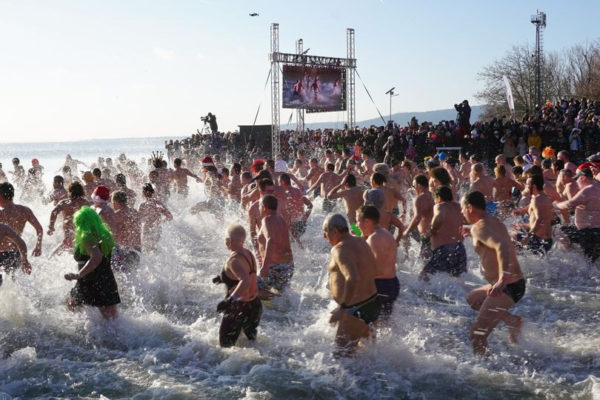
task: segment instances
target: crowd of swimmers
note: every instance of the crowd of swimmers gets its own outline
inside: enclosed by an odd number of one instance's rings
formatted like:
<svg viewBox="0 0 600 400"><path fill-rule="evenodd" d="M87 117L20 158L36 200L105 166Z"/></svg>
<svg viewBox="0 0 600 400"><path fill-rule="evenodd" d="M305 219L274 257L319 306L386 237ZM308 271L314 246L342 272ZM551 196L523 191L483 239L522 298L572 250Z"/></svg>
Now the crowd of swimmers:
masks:
<svg viewBox="0 0 600 400"><path fill-rule="evenodd" d="M330 322L337 325L335 337L337 355L349 354L391 316L400 293L400 282L397 275L399 251L406 261L411 246L417 246L422 268L419 277L428 282L433 274L444 273L456 278L467 271L467 253L462 241L471 238L486 284L469 292L466 301L478 313L470 335L473 350L478 354L488 353L487 337L501 320L508 326L509 342L517 342L523 320L509 310L526 294L526 282L517 254L523 250L545 258L554 246L578 245L591 264L600 256L597 244L600 234L600 156L594 155L578 166L570 161L568 152L545 150L543 155L531 148L531 153L508 160L501 153L489 170L476 155L439 153L425 160L421 168L410 160L380 164L363 151L359 160L348 151L325 150L323 157L307 159L301 150L290 164L278 156L273 160L257 159L247 166L236 162L228 168L212 155L193 161L173 159L172 169L160 155L154 153L147 171L123 155L114 163L101 159L90 167L68 156L61 174L54 177L52 192L39 194L45 203L54 203L46 233L53 236L57 219L62 216L62 240L50 255L72 251L79 271L66 274L64 279L76 281L66 300L71 310L83 305L97 307L106 319L116 318L120 296L114 273L126 273L140 264L143 254L160 247L161 225L172 218L168 205L172 197L188 198L190 178L201 184L206 199L190 207L190 213L208 212L221 222L225 213L237 215L240 222L227 226L225 244L231 253L219 275L212 282L225 285L227 295L215 308L222 316L219 334L220 346L234 346L243 330L249 341L256 338L262 312L262 301L271 301L289 288L296 269L292 243L304 251L303 237L317 197L325 215L322 226L323 238L331 245L328 288L337 306L331 313ZM32 272L26 245L20 236L28 222L38 235L32 255L41 256L44 230L30 207L14 203L16 189L23 193L32 190L14 161L15 170L0 185L0 272L13 276L20 267L26 275ZM31 198L21 195L20 201L35 205ZM86 167L79 179L78 165ZM35 172L41 182L42 167Z"/></svg>

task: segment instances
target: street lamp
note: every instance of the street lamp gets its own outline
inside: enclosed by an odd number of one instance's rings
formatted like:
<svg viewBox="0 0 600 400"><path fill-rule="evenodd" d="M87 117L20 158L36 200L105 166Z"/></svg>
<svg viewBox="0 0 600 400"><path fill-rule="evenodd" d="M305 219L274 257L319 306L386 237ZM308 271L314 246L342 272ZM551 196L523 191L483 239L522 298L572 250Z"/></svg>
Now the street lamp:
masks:
<svg viewBox="0 0 600 400"><path fill-rule="evenodd" d="M394 97L399 96L394 94L395 87L392 87L391 89L384 93L390 95L390 116L389 121L392 121L392 97Z"/></svg>

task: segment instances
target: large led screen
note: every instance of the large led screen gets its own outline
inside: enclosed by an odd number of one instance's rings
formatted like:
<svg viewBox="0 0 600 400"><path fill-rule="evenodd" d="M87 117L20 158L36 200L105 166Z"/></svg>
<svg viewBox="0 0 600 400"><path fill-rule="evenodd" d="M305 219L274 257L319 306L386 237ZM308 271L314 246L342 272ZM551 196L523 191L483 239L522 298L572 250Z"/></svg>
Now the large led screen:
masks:
<svg viewBox="0 0 600 400"><path fill-rule="evenodd" d="M346 109L344 81L345 81L345 69L333 68L293 66L283 65L283 84L282 107L289 108L304 109L311 112L328 111L338 111Z"/></svg>

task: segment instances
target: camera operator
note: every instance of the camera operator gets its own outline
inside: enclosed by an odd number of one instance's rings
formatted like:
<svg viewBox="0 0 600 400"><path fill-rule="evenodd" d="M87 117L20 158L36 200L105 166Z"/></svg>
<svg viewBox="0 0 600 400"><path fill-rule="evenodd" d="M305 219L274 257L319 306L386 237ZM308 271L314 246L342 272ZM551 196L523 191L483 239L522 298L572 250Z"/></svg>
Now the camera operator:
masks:
<svg viewBox="0 0 600 400"><path fill-rule="evenodd" d="M461 136L468 134L470 129L470 124L471 108L467 100L465 100L459 104L455 104L454 106L458 113L457 116L457 121L460 130Z"/></svg>

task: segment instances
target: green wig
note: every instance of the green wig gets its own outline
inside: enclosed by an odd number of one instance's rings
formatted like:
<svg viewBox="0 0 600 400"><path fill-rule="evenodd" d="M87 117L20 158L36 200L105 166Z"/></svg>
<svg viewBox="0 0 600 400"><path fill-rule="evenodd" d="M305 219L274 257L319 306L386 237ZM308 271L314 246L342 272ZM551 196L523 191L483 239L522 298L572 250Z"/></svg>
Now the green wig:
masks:
<svg viewBox="0 0 600 400"><path fill-rule="evenodd" d="M113 236L105 222L102 219L93 209L88 206L84 206L74 214L73 223L75 230L75 244L74 248L82 254L88 255L82 243L87 243L91 244L100 243L101 252L106 257L110 257L115 244Z"/></svg>

